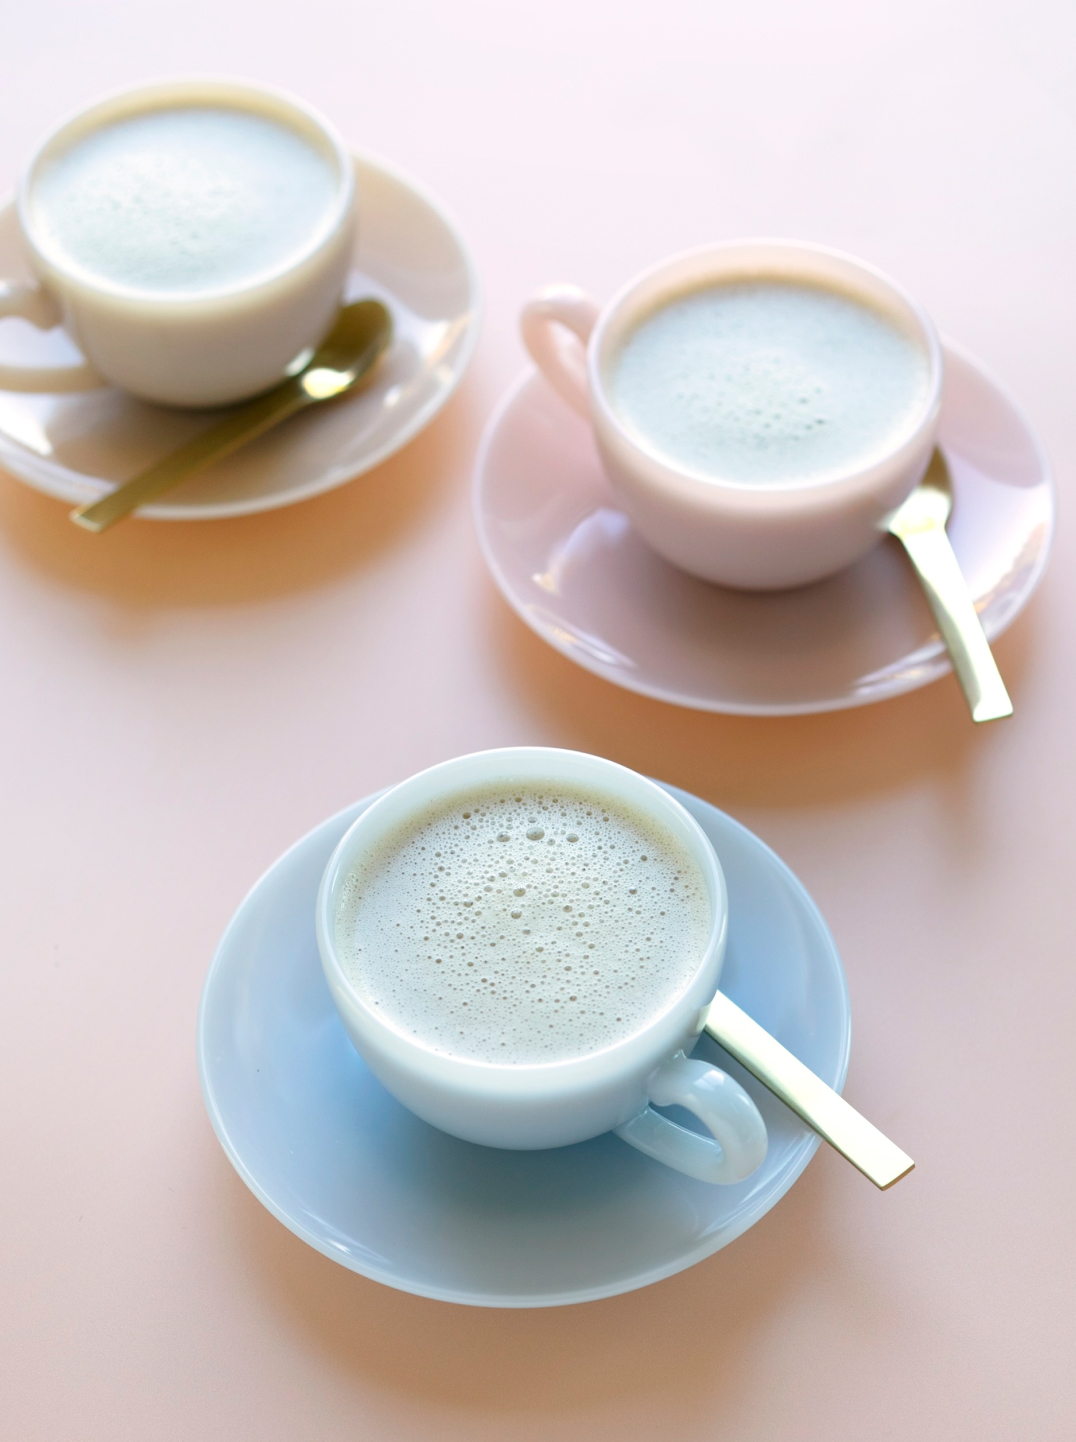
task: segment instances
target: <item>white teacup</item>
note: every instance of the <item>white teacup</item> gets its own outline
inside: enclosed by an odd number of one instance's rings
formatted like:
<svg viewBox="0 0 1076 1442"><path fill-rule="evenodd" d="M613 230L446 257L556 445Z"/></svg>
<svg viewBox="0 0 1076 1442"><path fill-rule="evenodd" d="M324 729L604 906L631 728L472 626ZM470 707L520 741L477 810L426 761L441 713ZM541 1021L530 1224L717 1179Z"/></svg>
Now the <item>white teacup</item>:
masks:
<svg viewBox="0 0 1076 1442"><path fill-rule="evenodd" d="M195 78L144 86L116 93L65 120L41 144L29 163L18 193L18 221L37 284L0 283L0 316L19 316L44 329L62 323L85 357L81 365L43 369L0 365L0 388L36 391L83 390L111 383L147 400L178 406L217 406L252 396L279 382L310 353L330 327L342 297L348 267L356 204L353 166L340 138L328 122L299 101L267 89L221 79ZM44 204L55 167L84 143L100 142L116 124L168 112L183 114L193 108L261 118L284 128L285 140L309 157L325 196L315 223L288 253L225 281L187 288L157 287L114 266L107 274L66 250L52 232ZM177 185L201 183L196 163L188 161ZM229 196L221 194L218 209L226 225Z"/></svg>
<svg viewBox="0 0 1076 1442"><path fill-rule="evenodd" d="M384 794L354 823L339 843L324 874L316 905L317 939L329 988L348 1035L366 1062L396 1099L432 1125L470 1141L501 1148L536 1149L572 1144L614 1129L628 1143L676 1169L706 1181L731 1183L747 1177L765 1157L767 1138L762 1116L741 1086L709 1063L688 1059L717 988L726 946L728 911L722 869L705 834L684 808L654 783L613 762L581 753L543 748L514 748L468 755L423 771ZM341 890L386 837L423 817L447 796L489 784L523 785L528 782L573 785L629 806L650 825L672 835L697 867L709 902L710 928L687 987L631 1035L600 1050L558 1061L500 1064L459 1056L427 1045L389 1018L352 983L342 962L337 930ZM705 1138L656 1112L650 1104L685 1106L703 1122L713 1136Z"/></svg>
<svg viewBox="0 0 1076 1442"><path fill-rule="evenodd" d="M570 406L591 421L609 482L640 534L671 563L705 580L748 589L784 588L815 581L856 561L881 538L883 523L922 478L934 445L942 405L943 357L937 334L926 312L891 280L864 263L826 248L791 242L748 241L705 246L665 260L629 282L602 308L575 286L553 286L542 291L524 307L520 320L525 345L544 376ZM675 464L627 425L610 398L610 370L624 343L641 321L671 301L706 287L741 281L793 281L857 300L888 318L919 347L927 372L922 402L885 451L864 464L809 484L749 485Z"/></svg>

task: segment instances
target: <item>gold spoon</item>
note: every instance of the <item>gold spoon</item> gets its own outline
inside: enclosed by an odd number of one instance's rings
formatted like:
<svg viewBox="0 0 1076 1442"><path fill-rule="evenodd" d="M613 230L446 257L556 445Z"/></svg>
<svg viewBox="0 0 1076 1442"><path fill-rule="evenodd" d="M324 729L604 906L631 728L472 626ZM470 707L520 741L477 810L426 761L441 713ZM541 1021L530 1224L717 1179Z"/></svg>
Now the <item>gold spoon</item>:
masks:
<svg viewBox="0 0 1076 1442"><path fill-rule="evenodd" d="M722 1047L880 1189L887 1189L912 1170L915 1162L730 999L719 991L708 1009L705 1031Z"/></svg>
<svg viewBox="0 0 1076 1442"><path fill-rule="evenodd" d="M170 456L121 485L101 499L74 509L69 518L81 527L100 533L139 506L170 490L186 478L233 451L305 407L342 395L367 376L391 341L392 323L388 309L377 300L357 301L342 308L332 329L299 371L272 390L228 411L223 418Z"/></svg>
<svg viewBox="0 0 1076 1442"><path fill-rule="evenodd" d="M952 507L952 488L947 465L940 451L935 449L924 479L887 522L887 530L902 543L919 577L949 653L975 723L1010 716L1014 710L945 530Z"/></svg>

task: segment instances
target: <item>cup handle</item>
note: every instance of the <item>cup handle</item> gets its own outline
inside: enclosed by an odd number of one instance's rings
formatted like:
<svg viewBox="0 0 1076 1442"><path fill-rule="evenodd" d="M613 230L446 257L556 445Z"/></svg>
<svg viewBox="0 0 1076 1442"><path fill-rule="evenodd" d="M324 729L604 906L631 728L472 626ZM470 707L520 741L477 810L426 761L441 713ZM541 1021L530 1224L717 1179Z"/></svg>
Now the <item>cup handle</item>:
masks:
<svg viewBox="0 0 1076 1442"><path fill-rule="evenodd" d="M729 1184L744 1180L761 1164L767 1152L767 1132L762 1116L744 1089L721 1070L699 1060L689 1060L682 1052L654 1072L648 1080L649 1101L659 1106L678 1104L692 1111L712 1133L712 1139L698 1135L654 1111L652 1105L616 1129L616 1134L631 1145L666 1165L705 1182Z"/></svg>
<svg viewBox="0 0 1076 1442"><path fill-rule="evenodd" d="M0 363L0 390L55 393L88 390L107 384L87 361L69 366L32 367ZM51 329L62 322L60 307L48 291L32 283L0 281L0 318L14 316L27 320L39 329Z"/></svg>
<svg viewBox="0 0 1076 1442"><path fill-rule="evenodd" d="M523 340L532 358L548 382L571 407L587 419L590 415L589 390L586 372L586 345L600 313L598 304L577 286L553 285L542 290L523 307L520 319ZM567 329L576 339L568 339L557 333Z"/></svg>

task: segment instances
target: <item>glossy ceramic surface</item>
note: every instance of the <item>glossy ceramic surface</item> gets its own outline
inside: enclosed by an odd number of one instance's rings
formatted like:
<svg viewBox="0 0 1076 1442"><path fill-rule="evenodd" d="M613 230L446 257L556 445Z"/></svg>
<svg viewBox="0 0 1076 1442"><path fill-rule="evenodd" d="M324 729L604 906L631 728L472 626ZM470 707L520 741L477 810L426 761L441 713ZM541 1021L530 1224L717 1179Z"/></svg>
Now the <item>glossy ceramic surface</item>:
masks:
<svg viewBox="0 0 1076 1442"><path fill-rule="evenodd" d="M564 655L608 680L658 699L713 712L780 715L841 709L884 699L921 686L949 672L949 657L910 567L895 541L886 539L853 567L817 584L788 592L748 593L713 586L688 576L661 559L636 534L608 487L590 429L533 370L520 377L489 422L476 464L474 494L476 526L487 563L504 596L528 625ZM949 535L988 638L998 635L1018 614L1042 576L1055 520L1053 483L1041 446L1017 404L983 367L953 344L945 344L946 390L938 439L950 467L955 499Z"/></svg>
<svg viewBox="0 0 1076 1442"><path fill-rule="evenodd" d="M281 382L296 358L322 340L339 307L353 249L357 190L352 163L339 135L326 119L295 98L246 83L203 77L160 82L118 91L61 122L41 144L28 166L16 204L23 245L41 285L28 292L8 291L2 313L15 313L38 323L51 308L44 325L62 323L85 357L86 364L57 387L64 392L112 383L150 403L209 408L248 399ZM203 292L155 294L84 268L40 226L38 192L52 160L103 127L192 104L269 118L296 136L305 136L332 165L334 194L319 231L309 235L307 245L267 274ZM0 365L0 386L32 391L43 382L32 360L29 375L20 375L18 364Z"/></svg>
<svg viewBox="0 0 1076 1442"><path fill-rule="evenodd" d="M759 591L800 586L834 575L866 554L876 542L879 526L920 481L934 448L939 419L944 370L939 337L929 317L915 301L881 271L839 251L800 242L749 240L706 245L666 259L627 283L601 310L581 291L553 285L525 306L521 315L522 338L540 371L571 408L589 415L609 486L635 529L665 559L700 580ZM843 466L808 485L736 483L671 459L626 421L609 390L617 356L639 323L678 296L746 279L791 281L854 298L897 325L913 341L926 370L925 390L904 424L869 461ZM585 379L579 346L563 343L566 330L586 346Z"/></svg>
<svg viewBox="0 0 1076 1442"><path fill-rule="evenodd" d="M764 1165L743 1184L719 1187L692 1180L640 1154L612 1135L546 1152L505 1152L458 1141L420 1121L389 1096L364 1065L344 1034L324 980L315 939L314 906L322 871L347 828L375 798L368 798L322 824L282 856L250 892L225 932L205 982L198 1028L198 1054L203 1093L218 1138L242 1178L268 1209L298 1236L343 1265L398 1289L445 1300L488 1306L529 1307L584 1301L628 1291L680 1271L728 1244L767 1212L798 1178L819 1144L813 1133L706 1037L694 1052L734 1075L758 1104L770 1134ZM729 887L730 926L722 988L829 1084L842 1088L850 1050L850 1012L844 973L832 938L815 905L792 873L756 836L705 802L668 787L699 822L719 854Z"/></svg>
<svg viewBox="0 0 1076 1442"><path fill-rule="evenodd" d="M494 748L440 762L394 787L359 817L342 839L326 867L316 903L316 934L326 982L346 1032L364 1062L392 1095L416 1115L453 1136L488 1146L528 1150L567 1146L616 1129L623 1140L701 1180L724 1184L745 1180L763 1160L767 1149L765 1126L755 1106L735 1081L715 1069L684 1059L696 1043L718 985L727 942L728 916L726 885L716 853L696 821L657 783L604 757L551 747ZM592 799L604 796L676 843L708 896L709 933L695 959L694 975L633 1031L593 1053L503 1066L426 1047L354 984L336 943L340 898L350 879L381 853L384 842L440 810L448 796L460 797L495 784L508 788L526 782L583 789ZM655 1085L665 1107L672 1097L697 1116L713 1137L687 1131L648 1106ZM498 865L519 866L521 860L505 851ZM397 893L397 916L404 903Z"/></svg>
<svg viewBox="0 0 1076 1442"><path fill-rule="evenodd" d="M412 181L371 157L355 156L354 162L361 209L345 300L374 296L389 305L395 326L394 344L372 384L335 404L301 417L211 467L139 515L153 519L208 519L277 508L333 488L379 464L413 438L441 408L461 378L478 335L479 293L475 269L462 239L439 205ZM71 504L89 501L179 448L212 422L215 412L182 412L146 404L112 388L65 395L0 393L0 465L36 488ZM6 319L0 325L0 360L43 366L73 364L80 357L61 329L41 333L22 320ZM0 275L30 279L20 245L14 203L0 208Z"/></svg>

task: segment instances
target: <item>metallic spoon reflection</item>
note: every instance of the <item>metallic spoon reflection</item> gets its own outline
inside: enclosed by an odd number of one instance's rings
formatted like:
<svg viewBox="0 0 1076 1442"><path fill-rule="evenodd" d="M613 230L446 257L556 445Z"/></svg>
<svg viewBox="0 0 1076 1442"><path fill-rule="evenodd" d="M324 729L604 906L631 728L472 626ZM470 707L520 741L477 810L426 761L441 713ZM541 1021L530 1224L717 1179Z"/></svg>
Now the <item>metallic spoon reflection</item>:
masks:
<svg viewBox="0 0 1076 1442"><path fill-rule="evenodd" d="M914 1161L724 994L718 992L709 1008L704 1030L723 1048L880 1189L886 1190L914 1169Z"/></svg>
<svg viewBox="0 0 1076 1442"><path fill-rule="evenodd" d="M391 314L379 301L368 299L343 306L331 331L290 378L270 391L227 411L220 420L177 451L98 500L75 509L69 515L77 525L94 532L101 532L129 513L308 406L343 395L368 376L392 340Z"/></svg>
<svg viewBox="0 0 1076 1442"><path fill-rule="evenodd" d="M946 532L946 524L952 508L952 489L947 465L941 451L935 450L924 479L887 522L887 530L901 542L914 566L951 657L955 671L976 723L1012 715L1013 705L1006 690Z"/></svg>

